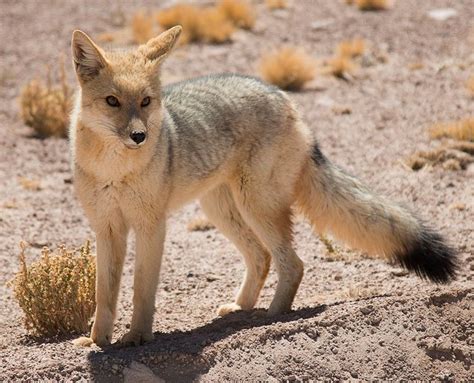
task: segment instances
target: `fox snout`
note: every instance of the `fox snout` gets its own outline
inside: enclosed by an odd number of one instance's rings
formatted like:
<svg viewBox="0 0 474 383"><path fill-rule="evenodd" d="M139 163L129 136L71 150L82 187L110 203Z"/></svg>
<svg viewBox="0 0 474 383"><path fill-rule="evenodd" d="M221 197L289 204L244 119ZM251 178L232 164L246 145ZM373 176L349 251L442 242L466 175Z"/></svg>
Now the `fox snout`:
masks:
<svg viewBox="0 0 474 383"><path fill-rule="evenodd" d="M134 132L130 133L130 138L137 144L139 144L145 141L146 137L146 133L144 132L136 131L132 131Z"/></svg>
<svg viewBox="0 0 474 383"><path fill-rule="evenodd" d="M137 148L145 143L147 136L147 129L144 123L140 119L134 118L129 122L127 129L128 136L127 139L127 143L130 148Z"/></svg>

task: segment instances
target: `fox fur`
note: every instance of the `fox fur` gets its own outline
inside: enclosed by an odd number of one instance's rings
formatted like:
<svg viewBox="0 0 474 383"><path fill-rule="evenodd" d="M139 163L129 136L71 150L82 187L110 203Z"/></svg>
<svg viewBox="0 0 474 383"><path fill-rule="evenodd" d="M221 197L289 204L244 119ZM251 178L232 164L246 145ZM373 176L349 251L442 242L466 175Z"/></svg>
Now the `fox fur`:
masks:
<svg viewBox="0 0 474 383"><path fill-rule="evenodd" d="M70 137L75 191L96 234L97 244L97 268L96 313L90 340L101 346L111 342L118 293L129 230L136 234L136 249L133 308L130 330L121 342L137 344L151 339L155 297L163 250L167 214L198 198L208 219L232 241L243 255L247 269L240 289L234 302L220 306L219 316L237 310L251 310L255 305L273 259L278 276L278 285L267 315L273 315L289 311L303 275L303 263L292 248L292 209L296 207L309 219L318 233L328 231L355 247L391 260L435 282L447 282L455 276L457 265L456 253L443 240L439 234L428 227L411 212L373 193L358 180L333 165L321 152L287 95L278 89L254 78L231 74L208 76L178 83L161 89L158 69L180 35L181 27L175 26L133 51L103 51L83 32L75 30L72 41L73 61L80 86L70 126Z"/></svg>

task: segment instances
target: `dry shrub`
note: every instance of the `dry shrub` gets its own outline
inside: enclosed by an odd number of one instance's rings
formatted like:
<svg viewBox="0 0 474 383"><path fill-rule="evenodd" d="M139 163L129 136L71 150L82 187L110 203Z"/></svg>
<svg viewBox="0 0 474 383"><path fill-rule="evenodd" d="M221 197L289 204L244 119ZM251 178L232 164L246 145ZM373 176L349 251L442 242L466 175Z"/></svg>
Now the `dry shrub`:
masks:
<svg viewBox="0 0 474 383"><path fill-rule="evenodd" d="M159 11L156 16L158 22L162 27L167 29L179 24L183 27L183 33L180 42L185 43L200 41L211 43L221 43L229 41L234 31L234 25L221 10L215 7L198 8L192 5L182 4L181 4Z"/></svg>
<svg viewBox="0 0 474 383"><path fill-rule="evenodd" d="M198 32L199 40L210 43L223 43L229 41L234 31L234 26L226 17L222 12L215 8L208 9L205 9L200 12L199 25Z"/></svg>
<svg viewBox="0 0 474 383"><path fill-rule="evenodd" d="M284 9L288 7L288 5L287 0L266 0L265 3L268 9L274 10L275 9Z"/></svg>
<svg viewBox="0 0 474 383"><path fill-rule="evenodd" d="M361 39L352 39L354 40L343 41L338 44L336 51L337 56L351 58L360 56L365 53L366 48L366 44L365 40Z"/></svg>
<svg viewBox="0 0 474 383"><path fill-rule="evenodd" d="M36 79L29 82L23 89L20 96L20 110L22 119L26 125L32 127L38 136L43 137L53 136L66 137L69 120L69 115L72 105L72 93L67 83L65 73L64 60L61 60L59 78L59 83L53 85L51 79L51 70L48 66L46 84Z"/></svg>
<svg viewBox="0 0 474 383"><path fill-rule="evenodd" d="M470 77L467 82L467 88L473 97L474 95L474 75Z"/></svg>
<svg viewBox="0 0 474 383"><path fill-rule="evenodd" d="M208 231L215 228L215 226L209 221L205 218L197 218L190 221L187 226L188 231Z"/></svg>
<svg viewBox="0 0 474 383"><path fill-rule="evenodd" d="M447 170L464 170L472 163L474 163L474 143L466 141L464 142L457 142L428 151L421 151L416 153L407 160L407 165L412 169L416 171L421 169L426 166L440 166Z"/></svg>
<svg viewBox="0 0 474 383"><path fill-rule="evenodd" d="M356 66L354 62L350 58L343 56L336 56L327 60L327 64L323 72L331 74L338 78L342 78L346 79L346 78L350 77L355 70Z"/></svg>
<svg viewBox="0 0 474 383"><path fill-rule="evenodd" d="M305 54L302 50L291 47L284 47L263 57L260 63L260 72L264 80L281 88L287 90L298 90L302 88L304 84L313 79L315 75L315 64L312 58Z"/></svg>
<svg viewBox="0 0 474 383"><path fill-rule="evenodd" d="M239 28L250 29L254 26L255 22L255 15L254 11L248 2L244 0L221 0L216 8L225 15L233 24Z"/></svg>
<svg viewBox="0 0 474 383"><path fill-rule="evenodd" d="M387 0L355 0L355 3L357 7L361 10L366 11L375 11L384 10L389 8L389 1Z"/></svg>
<svg viewBox="0 0 474 383"><path fill-rule="evenodd" d="M435 139L446 137L455 139L460 140L470 141L474 141L474 117L470 117L462 120L445 123L440 123L436 124L430 128L430 136Z"/></svg>
<svg viewBox="0 0 474 383"><path fill-rule="evenodd" d="M41 184L39 180L29 179L25 177L20 177L18 180L21 186L26 190L33 191L37 191L41 190Z"/></svg>
<svg viewBox="0 0 474 383"><path fill-rule="evenodd" d="M25 315L24 322L26 328L32 335L50 337L60 335L69 335L75 333L85 333L88 329L88 322L94 313L95 305L95 259L90 252L90 246L88 242L78 250L69 250L62 246L58 247L54 253L45 247L42 251L41 258L27 266L25 252L27 245L21 242L20 265L20 270L9 284L14 290L14 295Z"/></svg>
<svg viewBox="0 0 474 383"><path fill-rule="evenodd" d="M188 43L200 40L199 39L199 16L200 10L194 6L185 4L178 4L178 5L165 9L161 10L155 15L158 22L163 28L168 29L176 25L180 25L184 28L180 40L181 43Z"/></svg>
<svg viewBox="0 0 474 383"><path fill-rule="evenodd" d="M138 44L142 44L145 43L152 38L154 34L153 31L153 20L152 16L146 15L144 11L139 11L133 15L131 27L132 29L132 33L133 41Z"/></svg>

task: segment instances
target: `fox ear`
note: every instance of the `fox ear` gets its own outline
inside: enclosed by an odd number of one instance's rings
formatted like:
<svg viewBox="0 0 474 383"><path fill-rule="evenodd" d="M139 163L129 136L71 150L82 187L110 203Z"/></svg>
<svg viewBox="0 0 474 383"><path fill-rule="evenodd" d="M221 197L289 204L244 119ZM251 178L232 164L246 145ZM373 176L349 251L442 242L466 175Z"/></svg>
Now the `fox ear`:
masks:
<svg viewBox="0 0 474 383"><path fill-rule="evenodd" d="M72 52L73 60L78 77L83 80L86 81L91 79L97 75L101 69L105 68L107 62L101 49L83 32L79 30L74 30L72 37Z"/></svg>
<svg viewBox="0 0 474 383"><path fill-rule="evenodd" d="M143 53L148 60L154 61L161 62L170 52L177 41L180 35L182 30L181 26L177 25L165 31L158 36L148 41L146 44L139 47L139 51Z"/></svg>

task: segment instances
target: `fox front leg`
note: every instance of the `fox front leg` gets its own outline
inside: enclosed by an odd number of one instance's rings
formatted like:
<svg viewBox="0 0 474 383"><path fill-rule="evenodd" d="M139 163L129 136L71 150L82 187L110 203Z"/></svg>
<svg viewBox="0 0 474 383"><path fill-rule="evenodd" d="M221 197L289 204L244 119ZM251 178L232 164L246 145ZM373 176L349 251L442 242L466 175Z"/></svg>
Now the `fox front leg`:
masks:
<svg viewBox="0 0 474 383"><path fill-rule="evenodd" d="M158 283L163 251L166 228L164 217L155 226L144 229L136 230L136 254L134 280L133 312L131 325L128 333L123 336L121 343L128 345L139 345L145 342L153 339L152 325L155 306L155 297Z"/></svg>
<svg viewBox="0 0 474 383"><path fill-rule="evenodd" d="M117 301L126 248L127 229L124 227L119 227L115 224L114 228L110 225L104 230L97 232L97 260L96 283L96 312L91 334L92 341L100 346L111 344L114 321L116 312Z"/></svg>

